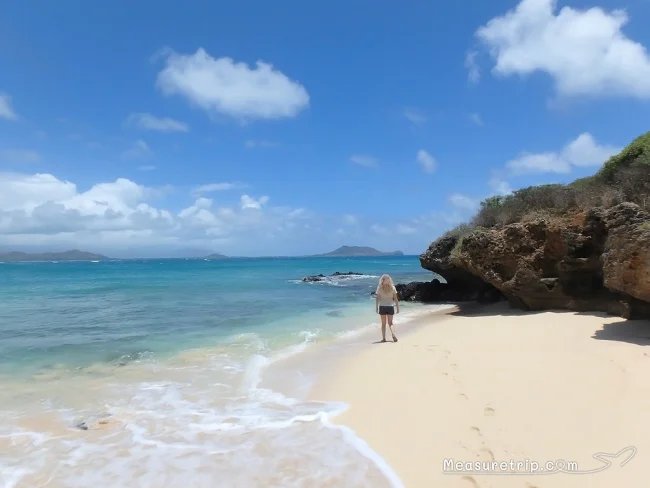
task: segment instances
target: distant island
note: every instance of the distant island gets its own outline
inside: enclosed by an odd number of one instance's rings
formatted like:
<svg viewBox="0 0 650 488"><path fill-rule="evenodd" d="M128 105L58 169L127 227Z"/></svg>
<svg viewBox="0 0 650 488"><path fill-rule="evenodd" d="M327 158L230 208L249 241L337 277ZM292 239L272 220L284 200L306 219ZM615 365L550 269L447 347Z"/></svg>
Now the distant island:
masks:
<svg viewBox="0 0 650 488"><path fill-rule="evenodd" d="M103 255L77 250L68 250L70 251L58 252L34 253L16 252L18 251L6 252L0 252L0 261L7 262L41 261L93 261L108 260L109 258Z"/></svg>
<svg viewBox="0 0 650 488"><path fill-rule="evenodd" d="M342 246L337 249L328 253L315 255L312 257L348 257L371 256L402 256L405 254L401 251L383 252L371 247L357 246Z"/></svg>
<svg viewBox="0 0 650 488"><path fill-rule="evenodd" d="M220 260L229 259L229 257L228 256L216 253L214 253L204 257L203 259L208 260Z"/></svg>

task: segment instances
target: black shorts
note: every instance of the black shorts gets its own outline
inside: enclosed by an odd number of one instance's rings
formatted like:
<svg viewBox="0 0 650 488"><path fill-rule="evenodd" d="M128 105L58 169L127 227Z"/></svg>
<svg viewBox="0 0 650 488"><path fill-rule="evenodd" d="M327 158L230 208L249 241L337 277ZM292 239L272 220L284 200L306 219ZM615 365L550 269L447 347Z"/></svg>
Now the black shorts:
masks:
<svg viewBox="0 0 650 488"><path fill-rule="evenodd" d="M382 315L394 315L394 307L392 306L380 306L379 309L379 314Z"/></svg>

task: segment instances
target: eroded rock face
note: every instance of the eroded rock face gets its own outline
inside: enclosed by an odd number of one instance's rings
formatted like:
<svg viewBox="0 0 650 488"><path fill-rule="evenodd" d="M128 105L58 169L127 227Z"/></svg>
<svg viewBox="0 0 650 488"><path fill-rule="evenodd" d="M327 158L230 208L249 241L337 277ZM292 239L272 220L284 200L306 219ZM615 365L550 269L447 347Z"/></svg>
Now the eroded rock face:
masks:
<svg viewBox="0 0 650 488"><path fill-rule="evenodd" d="M476 287L466 274L496 288L515 306L535 310L546 309L597 310L629 317L650 316L650 220L648 214L634 204L624 203L606 210L597 208L585 214L578 214L558 219L538 219L487 230L476 230L462 238L460 243L454 238L447 237L433 243L421 257L423 267L434 271L454 282Z"/></svg>
<svg viewBox="0 0 650 488"><path fill-rule="evenodd" d="M629 203L624 203L611 209L607 214L604 219L608 229L608 237L602 257L604 278L604 285L609 289L629 295L641 301L650 302L650 215L636 205Z"/></svg>
<svg viewBox="0 0 650 488"><path fill-rule="evenodd" d="M447 283L440 283L437 279L429 283L410 284L415 291L410 296L415 296L414 300L427 302L442 301L470 301L475 300L487 302L500 300L503 295L492 285L456 263L452 252L458 241L458 237L452 236L444 236L431 244L425 253L420 256L420 262L422 267L436 273L445 279Z"/></svg>

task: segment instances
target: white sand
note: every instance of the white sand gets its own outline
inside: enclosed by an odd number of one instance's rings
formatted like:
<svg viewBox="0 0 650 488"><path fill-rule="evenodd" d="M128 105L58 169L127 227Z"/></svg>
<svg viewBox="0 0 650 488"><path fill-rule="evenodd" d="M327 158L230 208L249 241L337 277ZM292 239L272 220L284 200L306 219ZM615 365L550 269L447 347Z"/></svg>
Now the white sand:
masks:
<svg viewBox="0 0 650 488"><path fill-rule="evenodd" d="M368 337L346 346L346 353L312 391L312 399L345 401L350 409L335 420L352 428L395 469L406 487L541 487L623 487L650 486L650 472L645 469L650 459L650 345L650 321L634 322L604 315L564 312L520 313L499 305L453 315L433 315L397 328L399 343L374 344ZM628 446L634 446L637 454L623 467L618 466L633 449L610 461L613 466L594 474L528 474L515 468L519 475L463 473L443 474L443 460L465 461L544 461L560 459L577 462L578 470L604 469L605 462L591 458L595 452L615 453Z"/></svg>

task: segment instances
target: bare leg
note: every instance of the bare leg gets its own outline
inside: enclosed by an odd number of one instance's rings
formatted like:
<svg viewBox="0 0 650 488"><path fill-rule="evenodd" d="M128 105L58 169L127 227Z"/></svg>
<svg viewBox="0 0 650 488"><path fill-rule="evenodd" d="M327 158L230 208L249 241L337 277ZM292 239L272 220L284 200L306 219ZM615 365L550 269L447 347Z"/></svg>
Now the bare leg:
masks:
<svg viewBox="0 0 650 488"><path fill-rule="evenodd" d="M390 315L388 317L388 323L392 336L394 342L397 342L398 340L395 334L394 333L392 326L393 326L393 317L394 316Z"/></svg>
<svg viewBox="0 0 650 488"><path fill-rule="evenodd" d="M380 315L381 320L382 332L382 341L386 342L386 320L387 316L385 315Z"/></svg>

